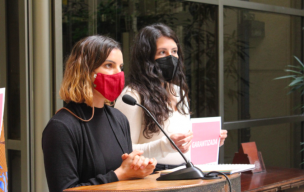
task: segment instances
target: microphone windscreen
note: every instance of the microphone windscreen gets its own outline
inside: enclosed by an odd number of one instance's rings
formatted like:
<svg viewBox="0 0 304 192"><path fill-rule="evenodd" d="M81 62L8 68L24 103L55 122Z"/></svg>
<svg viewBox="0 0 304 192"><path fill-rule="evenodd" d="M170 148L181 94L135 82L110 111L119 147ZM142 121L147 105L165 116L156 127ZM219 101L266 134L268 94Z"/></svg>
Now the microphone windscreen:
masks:
<svg viewBox="0 0 304 192"><path fill-rule="evenodd" d="M126 94L126 96L125 94L122 98L123 102L129 105L135 105L137 103L135 99L131 96Z"/></svg>

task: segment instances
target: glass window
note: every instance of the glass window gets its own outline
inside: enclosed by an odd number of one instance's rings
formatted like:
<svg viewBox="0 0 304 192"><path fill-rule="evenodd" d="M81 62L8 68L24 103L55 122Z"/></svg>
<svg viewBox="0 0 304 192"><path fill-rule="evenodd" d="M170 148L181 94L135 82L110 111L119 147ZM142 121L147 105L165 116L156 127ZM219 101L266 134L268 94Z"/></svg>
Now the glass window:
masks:
<svg viewBox="0 0 304 192"><path fill-rule="evenodd" d="M8 171L9 169L8 176L8 190L11 192L21 192L21 153L20 151L12 150L8 150L8 161L7 159L8 165Z"/></svg>
<svg viewBox="0 0 304 192"><path fill-rule="evenodd" d="M224 68L225 116L225 121L230 121L265 118L301 114L300 103L301 105L300 93L296 92L291 94L286 94L291 90L286 88L292 79L274 80L275 78L287 75L290 75L283 70L289 65L301 66L294 58L294 56L302 58L301 46L302 38L301 17L297 17L240 9L225 7L224 30L225 37L224 48Z"/></svg>
<svg viewBox="0 0 304 192"><path fill-rule="evenodd" d="M184 50L186 76L190 90L191 108L194 117L214 116L218 116L218 53L217 20L218 10L217 6L199 3L189 2L181 2L178 0L166 0L162 1L156 0L124 0L120 1L110 0L86 1L69 0L63 1L63 47L64 57L69 54L75 42L86 36L96 34L108 35L120 42L122 46L125 66L124 70L127 76L130 54L130 50L134 37L141 28L147 25L159 22L169 25L177 34Z"/></svg>
<svg viewBox="0 0 304 192"><path fill-rule="evenodd" d="M240 0L243 1L247 1L259 3L264 4L273 5L278 6L291 8L302 9L302 0L266 0L268 1L262 0Z"/></svg>
<svg viewBox="0 0 304 192"><path fill-rule="evenodd" d="M301 159L301 147L300 143L301 139L301 123L292 123L288 124L281 124L265 126L255 127L237 130L229 130L227 139L225 141L225 148L224 163L232 163L235 152L238 152L240 145L243 141L242 140L242 131L246 130L246 134L249 138L248 142L255 142L258 150L262 153L263 159L266 167L277 167L296 168L300 168L302 160Z"/></svg>
<svg viewBox="0 0 304 192"><path fill-rule="evenodd" d="M20 127L20 74L19 51L19 24L18 1L6 1L7 5L7 23L6 27L7 31L7 75L7 89L7 93L6 97L8 109L7 108L8 115L7 113L8 120L7 124L8 128L8 139L20 140L21 136Z"/></svg>

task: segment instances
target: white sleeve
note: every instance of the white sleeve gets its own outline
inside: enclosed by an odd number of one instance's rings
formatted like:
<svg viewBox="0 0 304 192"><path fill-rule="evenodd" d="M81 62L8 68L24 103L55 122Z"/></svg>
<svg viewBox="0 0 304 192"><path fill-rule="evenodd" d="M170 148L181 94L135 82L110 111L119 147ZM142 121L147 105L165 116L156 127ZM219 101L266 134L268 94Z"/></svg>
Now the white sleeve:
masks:
<svg viewBox="0 0 304 192"><path fill-rule="evenodd" d="M128 94L137 100L138 103L141 103L140 100L138 93L137 95L134 90L124 90L123 92L118 98L115 103L115 108L116 108L122 112L127 118L129 122L130 126L131 137L133 150L136 149L136 150L140 150L144 151L143 156L150 158L157 158L164 157L168 154L176 151L171 147L170 142L164 135L161 139L160 139L152 141L147 143L139 144L139 138L144 137L142 133L143 133L142 125L144 120L143 117L143 109L138 106L133 106L125 104L122 100L122 96L125 94Z"/></svg>

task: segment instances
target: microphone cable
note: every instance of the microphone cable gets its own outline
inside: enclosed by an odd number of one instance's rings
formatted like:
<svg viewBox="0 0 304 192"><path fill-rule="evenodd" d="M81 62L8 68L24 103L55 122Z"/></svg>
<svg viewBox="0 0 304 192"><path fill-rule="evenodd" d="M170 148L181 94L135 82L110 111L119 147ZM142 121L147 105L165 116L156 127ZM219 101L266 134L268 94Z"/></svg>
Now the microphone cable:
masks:
<svg viewBox="0 0 304 192"><path fill-rule="evenodd" d="M220 175L223 175L226 179L228 182L229 187L229 191L232 192L231 182L229 178L228 179L227 175L221 172L216 171L213 171L209 172L205 175L208 176L209 174L216 173Z"/></svg>

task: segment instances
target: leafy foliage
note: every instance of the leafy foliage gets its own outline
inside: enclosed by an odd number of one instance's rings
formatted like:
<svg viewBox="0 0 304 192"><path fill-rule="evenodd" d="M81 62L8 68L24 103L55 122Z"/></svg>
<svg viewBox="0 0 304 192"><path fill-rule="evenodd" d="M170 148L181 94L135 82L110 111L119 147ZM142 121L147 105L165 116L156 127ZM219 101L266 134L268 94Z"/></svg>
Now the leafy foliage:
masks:
<svg viewBox="0 0 304 192"><path fill-rule="evenodd" d="M296 66L291 65L287 65L288 68L284 70L286 72L290 74L290 75L283 76L281 77L275 78L275 80L284 79L291 79L291 81L288 86L289 87L291 88L288 94L290 94L296 91L298 91L301 93L301 97L304 93L304 65L298 57L294 56L294 57L300 65ZM300 153L303 153L304 152L304 148L302 146ZM303 146L304 146L304 142L300 142L300 145ZM304 164L304 162L300 163L303 164ZM302 107L303 108L304 108L303 104Z"/></svg>
<svg viewBox="0 0 304 192"><path fill-rule="evenodd" d="M304 93L304 72L304 65L300 60L300 59L295 56L294 57L298 62L300 64L299 66L287 65L288 68L284 70L286 72L291 74L289 75L284 76L280 77L274 79L277 80L281 79L285 79L289 78L292 79L292 80L288 86L289 87L292 89L287 93L289 94L296 91L300 91L301 93L301 97Z"/></svg>

